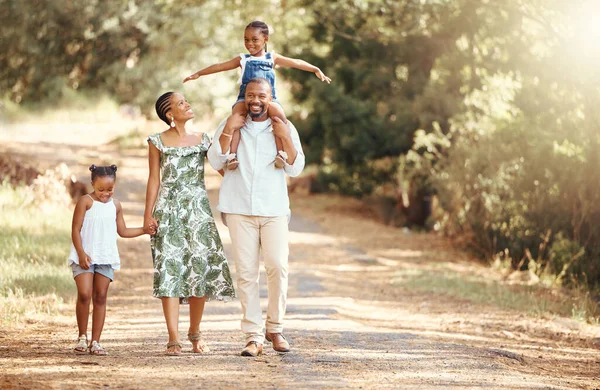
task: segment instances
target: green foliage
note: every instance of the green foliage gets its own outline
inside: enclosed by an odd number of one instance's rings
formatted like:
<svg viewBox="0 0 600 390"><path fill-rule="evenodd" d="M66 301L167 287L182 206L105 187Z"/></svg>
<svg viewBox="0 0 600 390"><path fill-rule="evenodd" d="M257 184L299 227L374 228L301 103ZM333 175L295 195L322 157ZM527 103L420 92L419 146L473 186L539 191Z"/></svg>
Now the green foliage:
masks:
<svg viewBox="0 0 600 390"><path fill-rule="evenodd" d="M560 232L555 238L550 249L550 257L548 265L551 274L556 275L559 282L571 271L570 269L576 264L578 264L578 260L585 255L585 248L581 246L578 242L568 239Z"/></svg>
<svg viewBox="0 0 600 390"><path fill-rule="evenodd" d="M408 31L418 16L410 12L421 8L411 2L405 2L403 6L380 1L359 2L347 1L334 2L319 1L309 3L314 18L311 27L313 42L329 48L321 58L314 56L314 44L305 45L301 55L319 66L334 79L330 86L314 82L306 83L310 75L290 70L284 74L304 88L292 88L293 96L309 108L310 114L304 119L292 116L305 142L309 162L321 161L328 163L325 174L334 178L333 187L345 193L359 196L372 193L377 186L392 179L396 167L387 175L377 175L369 166L369 162L407 152L412 144L412 135L418 126L418 117L412 106L424 91L438 49L432 39L421 30L405 35L402 31ZM352 183L343 184L351 179Z"/></svg>
<svg viewBox="0 0 600 390"><path fill-rule="evenodd" d="M63 1L51 0L42 2L35 0L0 0L0 30L4 39L0 43L0 85L6 98L13 102L29 104L56 100L71 90L104 91L114 96L119 103L132 104L141 107L143 113L153 116L153 104L159 95L168 90L184 91L188 100L202 108L196 111L198 116L208 116L216 109L219 117L228 114L237 94L236 80L237 72L208 76L183 86L183 77L211 64L226 61L245 51L243 44L243 29L252 20L261 19L275 28L268 47L278 50L284 42L302 34L301 11L293 1L289 5L258 1L239 1L225 2L214 0L192 1L155 1L127 0L86 2L74 0Z"/></svg>
<svg viewBox="0 0 600 390"><path fill-rule="evenodd" d="M434 188L443 211L439 215L439 225L446 233L467 237L469 245L483 257L491 258L495 253L502 252L510 257L514 268L529 268L538 274L553 273L557 284L599 286L600 278L597 262L600 251L600 236L595 228L600 222L600 177L595 168L600 161L598 151L600 144L596 107L600 100L599 90L587 86L598 82L598 75L589 68L587 55L576 54L565 60L565 39L570 38L576 28L569 23L570 14L556 5L538 8L539 15L520 17L525 20L519 36L510 34L487 36L487 30L478 30L475 40L502 38L503 45L494 49L507 52L494 67L489 63L478 63L474 73L479 76L476 84L469 84L465 91L460 112L451 117L449 132L431 132L428 145L417 137L409 158L409 175L427 177L427 183ZM564 36L558 36L542 21L537 21L540 15L564 29ZM524 47L523 42L536 47L537 53ZM440 81L432 79L430 84L434 88Z"/></svg>
<svg viewBox="0 0 600 390"><path fill-rule="evenodd" d="M77 90L78 86L98 87L103 85L106 67L119 62L126 63L128 59L145 52L148 48L145 42L149 27L157 27L152 22L148 25L151 15L159 13L161 7L145 8L142 13L135 2L126 1L94 2L70 1L4 0L0 17L0 27L3 37L0 53L0 79L3 90L9 91L14 101L28 100L35 101L47 98L55 98L55 93L62 90L61 85L67 85Z"/></svg>

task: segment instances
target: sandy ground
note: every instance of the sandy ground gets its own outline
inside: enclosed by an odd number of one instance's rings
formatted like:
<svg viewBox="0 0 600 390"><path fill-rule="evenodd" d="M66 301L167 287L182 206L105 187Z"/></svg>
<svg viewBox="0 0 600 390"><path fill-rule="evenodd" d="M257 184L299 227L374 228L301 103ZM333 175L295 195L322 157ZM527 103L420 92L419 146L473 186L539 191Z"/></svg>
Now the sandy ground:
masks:
<svg viewBox="0 0 600 390"><path fill-rule="evenodd" d="M115 388L119 389L268 388L314 389L331 388L424 388L600 389L600 328L561 317L541 318L435 294L408 290L395 283L402 270L425 269L443 262L466 274L490 272L487 268L465 261L444 239L432 234L408 233L376 223L349 211L360 207L350 201L335 208L314 208L325 198L294 195L292 201L290 283L285 332L292 345L292 353L278 354L267 343L264 356L249 359L239 356L244 339L239 328L240 302L208 302L201 328L212 352L199 355L190 353L190 342L185 342L182 357L163 356L167 335L159 300L151 298L152 264L148 237L118 241L123 265L109 291L108 312L102 343L109 353L109 357L77 356L71 353L77 334L73 303L66 304L57 315L33 318L21 327L0 330L0 388L38 389ZM141 225L147 165L145 150L123 152L108 146L97 148L12 142L1 145L0 153L10 152L48 166L64 160L82 180L87 180L86 166L98 160L119 164L119 180L116 197L122 201L129 225ZM219 177L208 167L207 182L213 207L217 204ZM184 340L188 324L188 307L181 306L180 334ZM232 250L228 230L216 219L228 253ZM261 279L263 306L267 294L263 272Z"/></svg>

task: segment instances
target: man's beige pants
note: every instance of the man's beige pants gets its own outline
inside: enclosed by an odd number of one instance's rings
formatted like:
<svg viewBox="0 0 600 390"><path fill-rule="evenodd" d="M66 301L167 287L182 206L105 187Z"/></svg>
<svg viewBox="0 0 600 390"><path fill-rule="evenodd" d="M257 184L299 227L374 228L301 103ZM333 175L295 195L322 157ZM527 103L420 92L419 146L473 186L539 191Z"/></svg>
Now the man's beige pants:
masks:
<svg viewBox="0 0 600 390"><path fill-rule="evenodd" d="M270 217L249 216L234 214L226 214L226 220L233 246L233 254L237 277L237 294L241 302L243 315L240 327L246 336L246 342L255 341L261 345L264 341L264 332L259 292L260 256L262 252L267 278L268 298L266 324L266 331L270 333L281 333L283 329L283 320L286 309L288 282L288 216Z"/></svg>

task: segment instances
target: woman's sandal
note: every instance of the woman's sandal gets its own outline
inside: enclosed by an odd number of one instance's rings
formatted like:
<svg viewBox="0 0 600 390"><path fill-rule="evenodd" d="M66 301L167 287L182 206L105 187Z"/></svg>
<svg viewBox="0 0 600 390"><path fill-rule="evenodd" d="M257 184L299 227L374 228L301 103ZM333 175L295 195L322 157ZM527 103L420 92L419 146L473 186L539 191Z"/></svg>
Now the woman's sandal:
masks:
<svg viewBox="0 0 600 390"><path fill-rule="evenodd" d="M87 337L86 335L82 335L80 336L79 336L77 345L74 347L73 351L77 354L87 354L88 352L88 344Z"/></svg>
<svg viewBox="0 0 600 390"><path fill-rule="evenodd" d="M107 353L104 349L96 340L92 341L89 352L91 355L98 356L105 356L108 354Z"/></svg>
<svg viewBox="0 0 600 390"><path fill-rule="evenodd" d="M181 355L182 344L178 341L168 342L166 348L165 355L170 356L177 356Z"/></svg>
<svg viewBox="0 0 600 390"><path fill-rule="evenodd" d="M192 344L192 352L195 353L203 353L210 352L210 350L202 338L201 333L202 332L199 332L195 334L188 333L188 340L193 343ZM194 347L194 343L196 343L197 341L197 345L198 346Z"/></svg>
<svg viewBox="0 0 600 390"><path fill-rule="evenodd" d="M237 158L235 153L231 153L227 158L227 162L226 166L228 170L234 170L238 168L239 162Z"/></svg>

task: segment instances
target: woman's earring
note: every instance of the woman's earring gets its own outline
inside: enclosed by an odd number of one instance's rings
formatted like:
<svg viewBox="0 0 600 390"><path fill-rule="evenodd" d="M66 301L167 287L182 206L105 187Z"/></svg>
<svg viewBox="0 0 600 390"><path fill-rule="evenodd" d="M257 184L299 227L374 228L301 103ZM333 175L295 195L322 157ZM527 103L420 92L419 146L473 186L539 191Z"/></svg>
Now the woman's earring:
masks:
<svg viewBox="0 0 600 390"><path fill-rule="evenodd" d="M170 126L174 128L176 125L174 121L174 117L173 116L171 122Z"/></svg>

